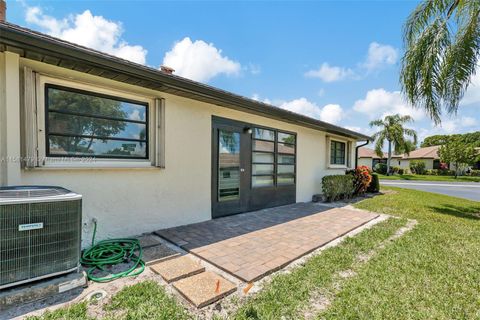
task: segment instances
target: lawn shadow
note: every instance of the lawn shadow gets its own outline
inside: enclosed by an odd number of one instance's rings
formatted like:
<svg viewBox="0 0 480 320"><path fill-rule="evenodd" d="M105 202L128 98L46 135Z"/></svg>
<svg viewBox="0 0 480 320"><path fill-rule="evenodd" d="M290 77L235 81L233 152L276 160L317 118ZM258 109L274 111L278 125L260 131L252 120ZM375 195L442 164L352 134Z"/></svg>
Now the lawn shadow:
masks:
<svg viewBox="0 0 480 320"><path fill-rule="evenodd" d="M473 206L466 208L465 207L448 204L444 204L439 206L430 206L429 208L433 210L436 213L444 214L453 216L465 219L480 220L480 206Z"/></svg>

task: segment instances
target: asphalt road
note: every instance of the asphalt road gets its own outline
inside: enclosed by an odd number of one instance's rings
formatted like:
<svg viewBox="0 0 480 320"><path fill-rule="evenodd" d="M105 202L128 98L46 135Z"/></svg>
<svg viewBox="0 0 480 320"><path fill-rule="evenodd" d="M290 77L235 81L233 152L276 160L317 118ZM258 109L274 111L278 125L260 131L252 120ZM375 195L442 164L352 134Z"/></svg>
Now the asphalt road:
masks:
<svg viewBox="0 0 480 320"><path fill-rule="evenodd" d="M386 180L380 180L381 185L399 187L419 190L443 194L456 197L463 198L476 201L480 201L480 183L470 182L447 182L425 181L408 181Z"/></svg>

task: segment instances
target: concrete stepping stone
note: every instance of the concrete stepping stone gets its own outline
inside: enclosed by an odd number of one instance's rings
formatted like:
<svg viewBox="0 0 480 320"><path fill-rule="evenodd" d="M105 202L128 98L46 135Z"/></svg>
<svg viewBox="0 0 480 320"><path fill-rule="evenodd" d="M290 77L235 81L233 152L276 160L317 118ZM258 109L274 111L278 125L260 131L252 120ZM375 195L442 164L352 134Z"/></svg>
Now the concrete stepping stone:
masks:
<svg viewBox="0 0 480 320"><path fill-rule="evenodd" d="M217 274L209 271L207 271L178 281L173 284L174 288L178 290L179 293L198 308L201 308L214 302L236 291L236 285Z"/></svg>
<svg viewBox="0 0 480 320"><path fill-rule="evenodd" d="M150 266L153 271L161 276L166 282L170 283L205 271L205 268L187 256L182 256L180 257L171 259L154 264Z"/></svg>

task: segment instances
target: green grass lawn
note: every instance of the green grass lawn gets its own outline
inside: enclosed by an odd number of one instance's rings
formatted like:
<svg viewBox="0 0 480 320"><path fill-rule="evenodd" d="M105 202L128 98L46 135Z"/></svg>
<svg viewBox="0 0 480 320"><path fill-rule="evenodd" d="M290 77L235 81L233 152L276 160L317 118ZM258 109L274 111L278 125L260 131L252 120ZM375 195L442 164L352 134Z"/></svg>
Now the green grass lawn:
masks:
<svg viewBox="0 0 480 320"><path fill-rule="evenodd" d="M480 182L480 177L474 176L459 176L456 178L453 176L444 176L422 175L413 175L409 174L399 175L397 174L390 176L379 174L379 179L392 180L406 180L429 181L437 181L460 182Z"/></svg>
<svg viewBox="0 0 480 320"><path fill-rule="evenodd" d="M394 215L401 218L387 220L334 247L328 249L310 259L302 267L294 268L292 272L278 275L257 294L240 303L237 310L229 315L228 319L301 319L307 314L309 318L326 319L480 319L480 203L436 194L397 188L387 188L395 192L356 203L358 208ZM174 299L169 297L159 285L153 282L146 282L122 289L104 308L110 319L187 319L191 317ZM87 319L88 305L84 303L46 314L41 319ZM408 219L415 219L418 223L413 229L394 241L387 240L400 228L406 225ZM326 297L329 302L324 309L318 308L320 297ZM358 259L372 252L376 252L368 259ZM352 276L340 277L347 270Z"/></svg>

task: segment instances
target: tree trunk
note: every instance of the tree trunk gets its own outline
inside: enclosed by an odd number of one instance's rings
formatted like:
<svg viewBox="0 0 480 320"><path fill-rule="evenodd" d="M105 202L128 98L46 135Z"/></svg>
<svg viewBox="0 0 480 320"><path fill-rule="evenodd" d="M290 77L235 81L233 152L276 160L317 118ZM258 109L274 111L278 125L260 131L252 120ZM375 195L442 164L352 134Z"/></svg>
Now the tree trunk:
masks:
<svg viewBox="0 0 480 320"><path fill-rule="evenodd" d="M387 167L387 176L391 175L390 174L390 168L392 152L392 147L391 149L392 145L390 140L388 143L388 150Z"/></svg>
<svg viewBox="0 0 480 320"><path fill-rule="evenodd" d="M455 165L455 174L454 178L457 179L458 173L458 162L456 162Z"/></svg>

